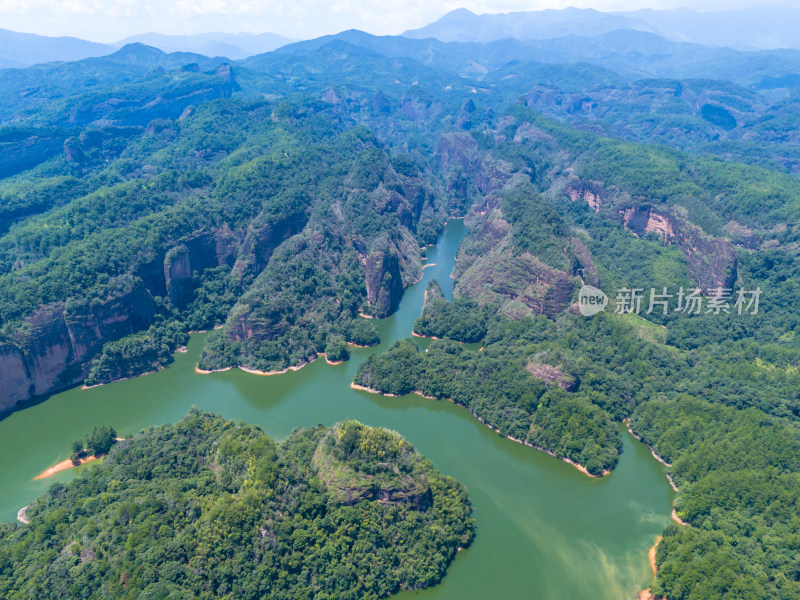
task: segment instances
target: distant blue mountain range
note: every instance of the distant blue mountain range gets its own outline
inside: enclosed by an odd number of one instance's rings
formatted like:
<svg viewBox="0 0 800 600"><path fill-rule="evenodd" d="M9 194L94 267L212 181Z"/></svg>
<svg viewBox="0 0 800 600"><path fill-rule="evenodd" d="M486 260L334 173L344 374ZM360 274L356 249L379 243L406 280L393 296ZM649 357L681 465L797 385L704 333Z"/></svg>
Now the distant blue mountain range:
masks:
<svg viewBox="0 0 800 600"><path fill-rule="evenodd" d="M686 8L670 10L641 10L630 12L605 13L592 9L568 8L564 9L477 15L465 9L457 9L425 27L405 32L404 36L416 38L435 38L442 41L487 42L508 38L523 40L538 40L572 35L592 37L620 29L629 29L654 33L674 41L692 42L713 46L727 46L743 50L754 49L800 48L800 7L786 5L782 6L766 6L744 10L731 10L716 12L700 12Z"/></svg>
<svg viewBox="0 0 800 600"><path fill-rule="evenodd" d="M15 68L50 62L67 62L109 55L127 44L140 43L168 52L188 52L211 57L221 56L234 60L242 59L253 55L271 51L295 40L272 33L252 34L207 33L195 35L168 35L157 33L147 33L130 37L117 43L109 44L96 43L73 37L49 37L0 29L0 68Z"/></svg>

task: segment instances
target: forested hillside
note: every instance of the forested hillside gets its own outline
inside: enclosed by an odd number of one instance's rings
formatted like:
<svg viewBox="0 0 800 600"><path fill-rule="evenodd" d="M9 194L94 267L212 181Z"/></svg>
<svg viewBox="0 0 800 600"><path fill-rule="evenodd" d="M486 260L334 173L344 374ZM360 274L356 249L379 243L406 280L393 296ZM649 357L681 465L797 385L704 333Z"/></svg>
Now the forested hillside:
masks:
<svg viewBox="0 0 800 600"><path fill-rule="evenodd" d="M595 476L615 468L622 448L621 421L669 462L678 491L677 511L690 525L669 528L656 556L660 567L654 592L670 600L721 598L792 598L798 594L796 488L800 371L800 204L797 91L800 63L795 52L751 53L669 42L640 31L526 42L450 43L349 31L234 62L131 45L108 57L0 72L0 149L0 412L76 384L97 385L163 368L193 331L210 329L197 368L208 371L236 367L270 373L301 366L325 352L330 360L347 360L349 346L378 344L378 328L365 318L390 316L406 288L421 278L426 245L435 242L449 218L463 217L467 232L457 257L452 301L433 284L413 333L438 340L406 339L361 364L354 383L391 395L413 392L452 400L504 435L576 463ZM134 576L139 545L152 540L162 550L176 539L228 536L209 525L248 493L250 477L211 459L212 448L196 430L186 447L206 470L168 476L202 478L199 492L216 508L160 531L146 520L165 508L161 504L132 509L122 481L137 481L133 495L152 491L123 466L137 447L166 434L175 440L198 419L225 438L234 427L199 415L115 450L105 466L50 495L32 510L36 533L4 529L15 550L0 561L0 582L19 590L12 565L29 560L28 592L37 594L69 570L75 585L94 585L102 564L129 594L169 594L146 577L195 587L197 571L165 561L163 573ZM338 442L324 429L305 430L278 447L250 429L247 440L277 457L267 478L288 495L258 502L289 502L314 524L323 504L360 498L375 519L389 518L355 479L356 446L341 448L340 440L373 435L353 424L337 426ZM265 568L290 598L309 594L299 555L326 578L351 582L324 590L329 597L373 597L438 581L455 546L472 535L467 521L426 545L397 550L412 562L407 572L384 569L360 578L356 559L333 566L300 542L296 555L279 552ZM408 469L397 477L376 467L370 478L426 503L419 461L397 437L383 437ZM256 559L231 547L213 593L247 597L267 593L256 585L235 590L225 577ZM605 311L590 318L580 314L579 290L588 283L610 300ZM130 545L121 554L85 545L84 528L108 531L107 543ZM641 290L642 310L619 310L619 290ZM463 492L447 479L447 508L463 517ZM267 529L254 544L289 543L290 531ZM334 540L338 525L322 517L315 532ZM761 302L735 306L735 294L757 291ZM652 288L669 299L647 311ZM170 486L189 510L196 497ZM99 521L75 512L104 506ZM37 566L65 548L50 571ZM336 519L367 519L342 507ZM682 303L689 294L703 307L692 312ZM76 566L83 551L95 555ZM57 535L60 548L43 543Z"/></svg>
<svg viewBox="0 0 800 600"><path fill-rule="evenodd" d="M60 598L90 595L119 598L156 598L198 596L213 598L381 598L401 590L425 588L439 581L458 549L469 544L475 532L466 491L455 479L441 474L396 433L368 427L354 421L296 431L279 445L255 427L195 411L175 424L149 429L115 446L103 463L67 485L57 484L27 510L30 525L0 524L0 595L9 600L28 598Z"/></svg>

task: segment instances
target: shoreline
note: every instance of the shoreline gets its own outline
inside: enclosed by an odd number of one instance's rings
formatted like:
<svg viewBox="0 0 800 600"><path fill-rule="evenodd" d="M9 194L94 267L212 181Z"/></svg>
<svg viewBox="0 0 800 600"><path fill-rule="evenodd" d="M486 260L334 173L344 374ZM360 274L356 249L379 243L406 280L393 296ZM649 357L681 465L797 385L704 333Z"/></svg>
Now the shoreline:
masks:
<svg viewBox="0 0 800 600"><path fill-rule="evenodd" d="M138 374L132 375L93 385L87 385L85 384L81 385L81 390L89 390L113 383L134 379L157 373L162 371L173 363L169 363L165 365L160 365L154 370ZM179 353L184 354L188 352L188 346L181 346L176 348L173 354ZM189 331L188 334L199 333L206 333L206 331ZM204 372L203 374L208 374Z"/></svg>
<svg viewBox="0 0 800 600"><path fill-rule="evenodd" d="M327 364L333 366L341 364L345 361L344 360L334 361L330 361L327 356L326 353L322 352L323 353L318 353L318 357L324 357Z"/></svg>
<svg viewBox="0 0 800 600"><path fill-rule="evenodd" d="M663 537L659 535L655 543L651 548L648 553L649 562L654 576L658 573L658 569L656 561L656 556L657 548L663 538Z"/></svg>
<svg viewBox="0 0 800 600"><path fill-rule="evenodd" d="M676 509L673 507L672 511L671 516L674 522L683 526L691 526L690 522L683 521L679 516Z"/></svg>
<svg viewBox="0 0 800 600"><path fill-rule="evenodd" d="M445 338L441 338L434 336L423 335L416 332L413 330L411 331L412 336L417 338L441 341L447 341L457 343L464 345L470 344L472 342L464 342L457 340ZM484 349L480 348L479 351ZM479 343L478 341L474 343Z"/></svg>
<svg viewBox="0 0 800 600"><path fill-rule="evenodd" d="M347 345L357 348L363 349L373 347L379 345L379 341L378 344L366 345L360 345L356 343L348 341L347 340Z"/></svg>
<svg viewBox="0 0 800 600"><path fill-rule="evenodd" d="M658 569L656 562L656 554L658 546L662 540L662 536L659 535L655 543L648 552L648 558L654 579L657 575ZM649 587L639 593L639 600L657 600L651 593L651 588Z"/></svg>
<svg viewBox="0 0 800 600"><path fill-rule="evenodd" d="M659 462L667 468L671 468L672 464L667 461L655 452L655 450L648 444L642 440L642 438L633 431L630 424L630 419L626 419L624 422L629 433L637 440L645 445L650 451L652 456ZM666 477L670 485L674 492L679 492L679 487L675 484L670 472L666 473Z"/></svg>
<svg viewBox="0 0 800 600"><path fill-rule="evenodd" d="M135 375L125 377L106 382L100 383L93 385L87 385L83 384L80 389L83 390L88 390L97 388L106 385L123 381L135 379L160 372L167 367L163 366L155 370Z"/></svg>
<svg viewBox="0 0 800 600"><path fill-rule="evenodd" d="M224 372L229 370L233 367L228 367L221 369L215 369L209 370L201 369L197 363L195 366L195 373L200 374L206 375L219 372Z"/></svg>
<svg viewBox="0 0 800 600"><path fill-rule="evenodd" d="M23 524L26 525L30 524L31 520L27 515L27 510L30 506L28 505L21 508L17 513L17 520Z"/></svg>
<svg viewBox="0 0 800 600"><path fill-rule="evenodd" d="M553 452L509 435L504 435L494 426L490 424L467 407L456 402L452 398L441 399L423 394L420 390L410 392L426 399L433 400L447 400L455 405L465 409L477 420L482 424L504 438L527 447L540 451L554 458L571 465L585 475L591 478L600 478L610 474L612 470L607 470L598 476L591 473L582 465L566 457L562 457L557 455ZM350 387L353 389L359 390L388 397L401 397L395 394L389 394L351 382Z"/></svg>
<svg viewBox="0 0 800 600"><path fill-rule="evenodd" d="M47 469L35 477L34 480L41 480L52 476L59 472L67 470L99 459L99 457L94 455L78 459L78 463L76 464L70 459L66 459Z"/></svg>
<svg viewBox="0 0 800 600"><path fill-rule="evenodd" d="M422 339L441 340L442 339L435 336L428 336L420 334L412 330L411 334L412 334L413 337L421 338Z"/></svg>
<svg viewBox="0 0 800 600"><path fill-rule="evenodd" d="M398 395L380 392L379 390L374 389L359 385L354 382L351 382L350 387L353 389L367 392L380 395L387 397L400 397Z"/></svg>
<svg viewBox="0 0 800 600"><path fill-rule="evenodd" d="M291 366L281 370L273 371L262 371L254 369L248 367L238 366L238 369L247 373L262 376L267 376L278 375L287 373L291 371L298 371L310 363L306 362L296 366Z"/></svg>
<svg viewBox="0 0 800 600"><path fill-rule="evenodd" d="M230 366L220 369L205 370L201 368L196 363L195 368L195 373L205 375L224 372L236 368L246 373L261 376L268 376L284 374L290 372L298 371L316 360L316 357L313 360L305 362L299 365L294 365L280 370L272 371L263 371L239 365L235 367ZM332 362L327 360L327 357L325 357L328 364L333 365L341 364L344 361ZM318 356L325 356L325 353L318 353Z"/></svg>

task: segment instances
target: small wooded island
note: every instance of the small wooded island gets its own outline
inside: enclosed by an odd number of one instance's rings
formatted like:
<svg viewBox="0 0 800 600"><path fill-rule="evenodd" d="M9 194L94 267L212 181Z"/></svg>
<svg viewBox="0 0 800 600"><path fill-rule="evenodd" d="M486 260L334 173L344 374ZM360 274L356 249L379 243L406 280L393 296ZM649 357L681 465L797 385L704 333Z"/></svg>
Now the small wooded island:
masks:
<svg viewBox="0 0 800 600"><path fill-rule="evenodd" d="M275 598L360 599L380 598L402 590L425 588L440 581L458 549L471 543L475 530L466 489L456 479L441 474L399 434L353 421L296 430L287 440L277 443L256 427L194 410L176 424L150 428L115 445L101 464L85 471L68 485L56 484L25 511L30 524L0 524L0 595L3 599L82 597L141 598Z"/></svg>

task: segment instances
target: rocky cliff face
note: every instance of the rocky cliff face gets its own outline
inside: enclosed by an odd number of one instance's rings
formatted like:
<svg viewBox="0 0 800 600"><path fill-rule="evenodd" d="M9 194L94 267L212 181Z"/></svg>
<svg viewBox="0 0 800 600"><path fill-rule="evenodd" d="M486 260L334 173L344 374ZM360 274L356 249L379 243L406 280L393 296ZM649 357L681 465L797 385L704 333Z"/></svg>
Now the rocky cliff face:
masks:
<svg viewBox="0 0 800 600"><path fill-rule="evenodd" d="M365 263L367 298L372 312L375 316L382 317L390 314L397 305L403 292L402 279L398 258L394 252L380 250L369 254Z"/></svg>
<svg viewBox="0 0 800 600"><path fill-rule="evenodd" d="M191 280L192 273L189 252L185 245L181 244L167 252L164 261L164 277L166 289L171 302L176 306L183 306L187 284L187 280Z"/></svg>
<svg viewBox="0 0 800 600"><path fill-rule="evenodd" d="M144 261L135 273L143 280L145 286L152 296L168 296L176 306L180 306L181 286L188 282L194 271L201 271L207 268L224 265L233 266L239 251L239 240L225 223L221 228L212 232L201 232L183 240L180 244L166 251L152 250L152 259Z"/></svg>
<svg viewBox="0 0 800 600"><path fill-rule="evenodd" d="M692 224L682 216L666 208L655 209L645 205L620 209L619 214L625 227L633 233L640 236L650 233L656 234L667 244L677 245L686 257L688 274L698 285L704 294L713 294L716 288L732 288L736 280L737 268L737 258L734 248L729 242L708 236L698 227Z"/></svg>
<svg viewBox="0 0 800 600"><path fill-rule="evenodd" d="M570 240L575 256L576 261L575 270L573 274L581 278L584 283L598 287L601 285L599 274L589 251L584 244L581 239L573 236Z"/></svg>
<svg viewBox="0 0 800 600"><path fill-rule="evenodd" d="M455 133L441 136L437 142L436 152L440 162L440 167L445 180L446 190L451 196L467 200L466 208L482 196L496 193L511 183L519 174L515 174L509 163L480 150L474 138L467 133Z"/></svg>
<svg viewBox="0 0 800 600"><path fill-rule="evenodd" d="M370 429L351 421L338 424L319 443L312 456L312 465L317 475L329 491L333 499L343 504L354 505L364 500L377 500L384 503L413 505L420 510L427 510L432 504L433 498L425 467L411 446L397 434L383 430ZM387 454L381 457L371 469L358 468L358 463L349 457L348 441L352 440L355 427L362 436L372 436L373 442ZM368 451L361 451L369 456L361 459L372 461Z"/></svg>
<svg viewBox="0 0 800 600"><path fill-rule="evenodd" d="M238 250L235 236L228 227L224 227L214 232L201 232L185 240L180 244L172 248L165 254L163 264L163 280L166 291L173 305L180 308L184 306L189 298L192 275L194 271L202 271L208 268L225 265L232 266Z"/></svg>
<svg viewBox="0 0 800 600"><path fill-rule="evenodd" d="M242 259L237 265L238 270L250 269L256 274L262 271L267 264L274 251L282 242L299 233L306 225L308 218L304 215L290 215L283 218L265 220L260 217L249 227L242 244ZM228 235L221 229L219 244L231 244L232 234Z"/></svg>
<svg viewBox="0 0 800 600"><path fill-rule="evenodd" d="M528 252L514 253L510 239L512 226L501 218L491 215L478 226L474 235L461 246L454 275L456 282L454 292L455 296L468 295L482 303L496 303L500 305L500 311L511 318L518 319L531 314L557 315L568 307L575 284L575 278L568 274L550 267Z"/></svg>
<svg viewBox="0 0 800 600"><path fill-rule="evenodd" d="M604 215L622 224L629 231L638 237L653 233L663 240L664 244L677 245L686 257L688 276L695 281L705 294L712 294L716 288L730 288L735 284L737 273L737 259L735 249L730 242L708 235L699 227L695 225L680 211L666 206L656 206L646 203L635 202L629 198L614 198L600 183L575 180L566 185L566 193L574 201L584 201L596 212Z"/></svg>
<svg viewBox="0 0 800 600"><path fill-rule="evenodd" d="M412 235L405 229L390 239L386 235L374 241L365 258L365 276L369 314L381 318L389 315L395 310L406 287L419 280L422 274L422 266L419 248Z"/></svg>
<svg viewBox="0 0 800 600"><path fill-rule="evenodd" d="M605 188L598 182L576 180L569 182L566 188L566 192L573 202L579 200L584 200L593 211L599 212L601 206L607 203L609 195Z"/></svg>
<svg viewBox="0 0 800 600"><path fill-rule="evenodd" d="M86 375L86 361L98 353L105 341L114 340L147 327L151 324L155 313L155 303L140 278L124 277L115 282L115 288L104 300L58 303L41 307L27 318L23 327L14 334L13 339L0 345L0 372L2 384L0 391L0 411L11 409L19 402L41 395L64 389L83 380Z"/></svg>
<svg viewBox="0 0 800 600"><path fill-rule="evenodd" d="M32 393L30 375L26 366L24 356L21 350L12 343L1 343L0 348L0 401L0 412L10 409L17 403L31 397Z"/></svg>

